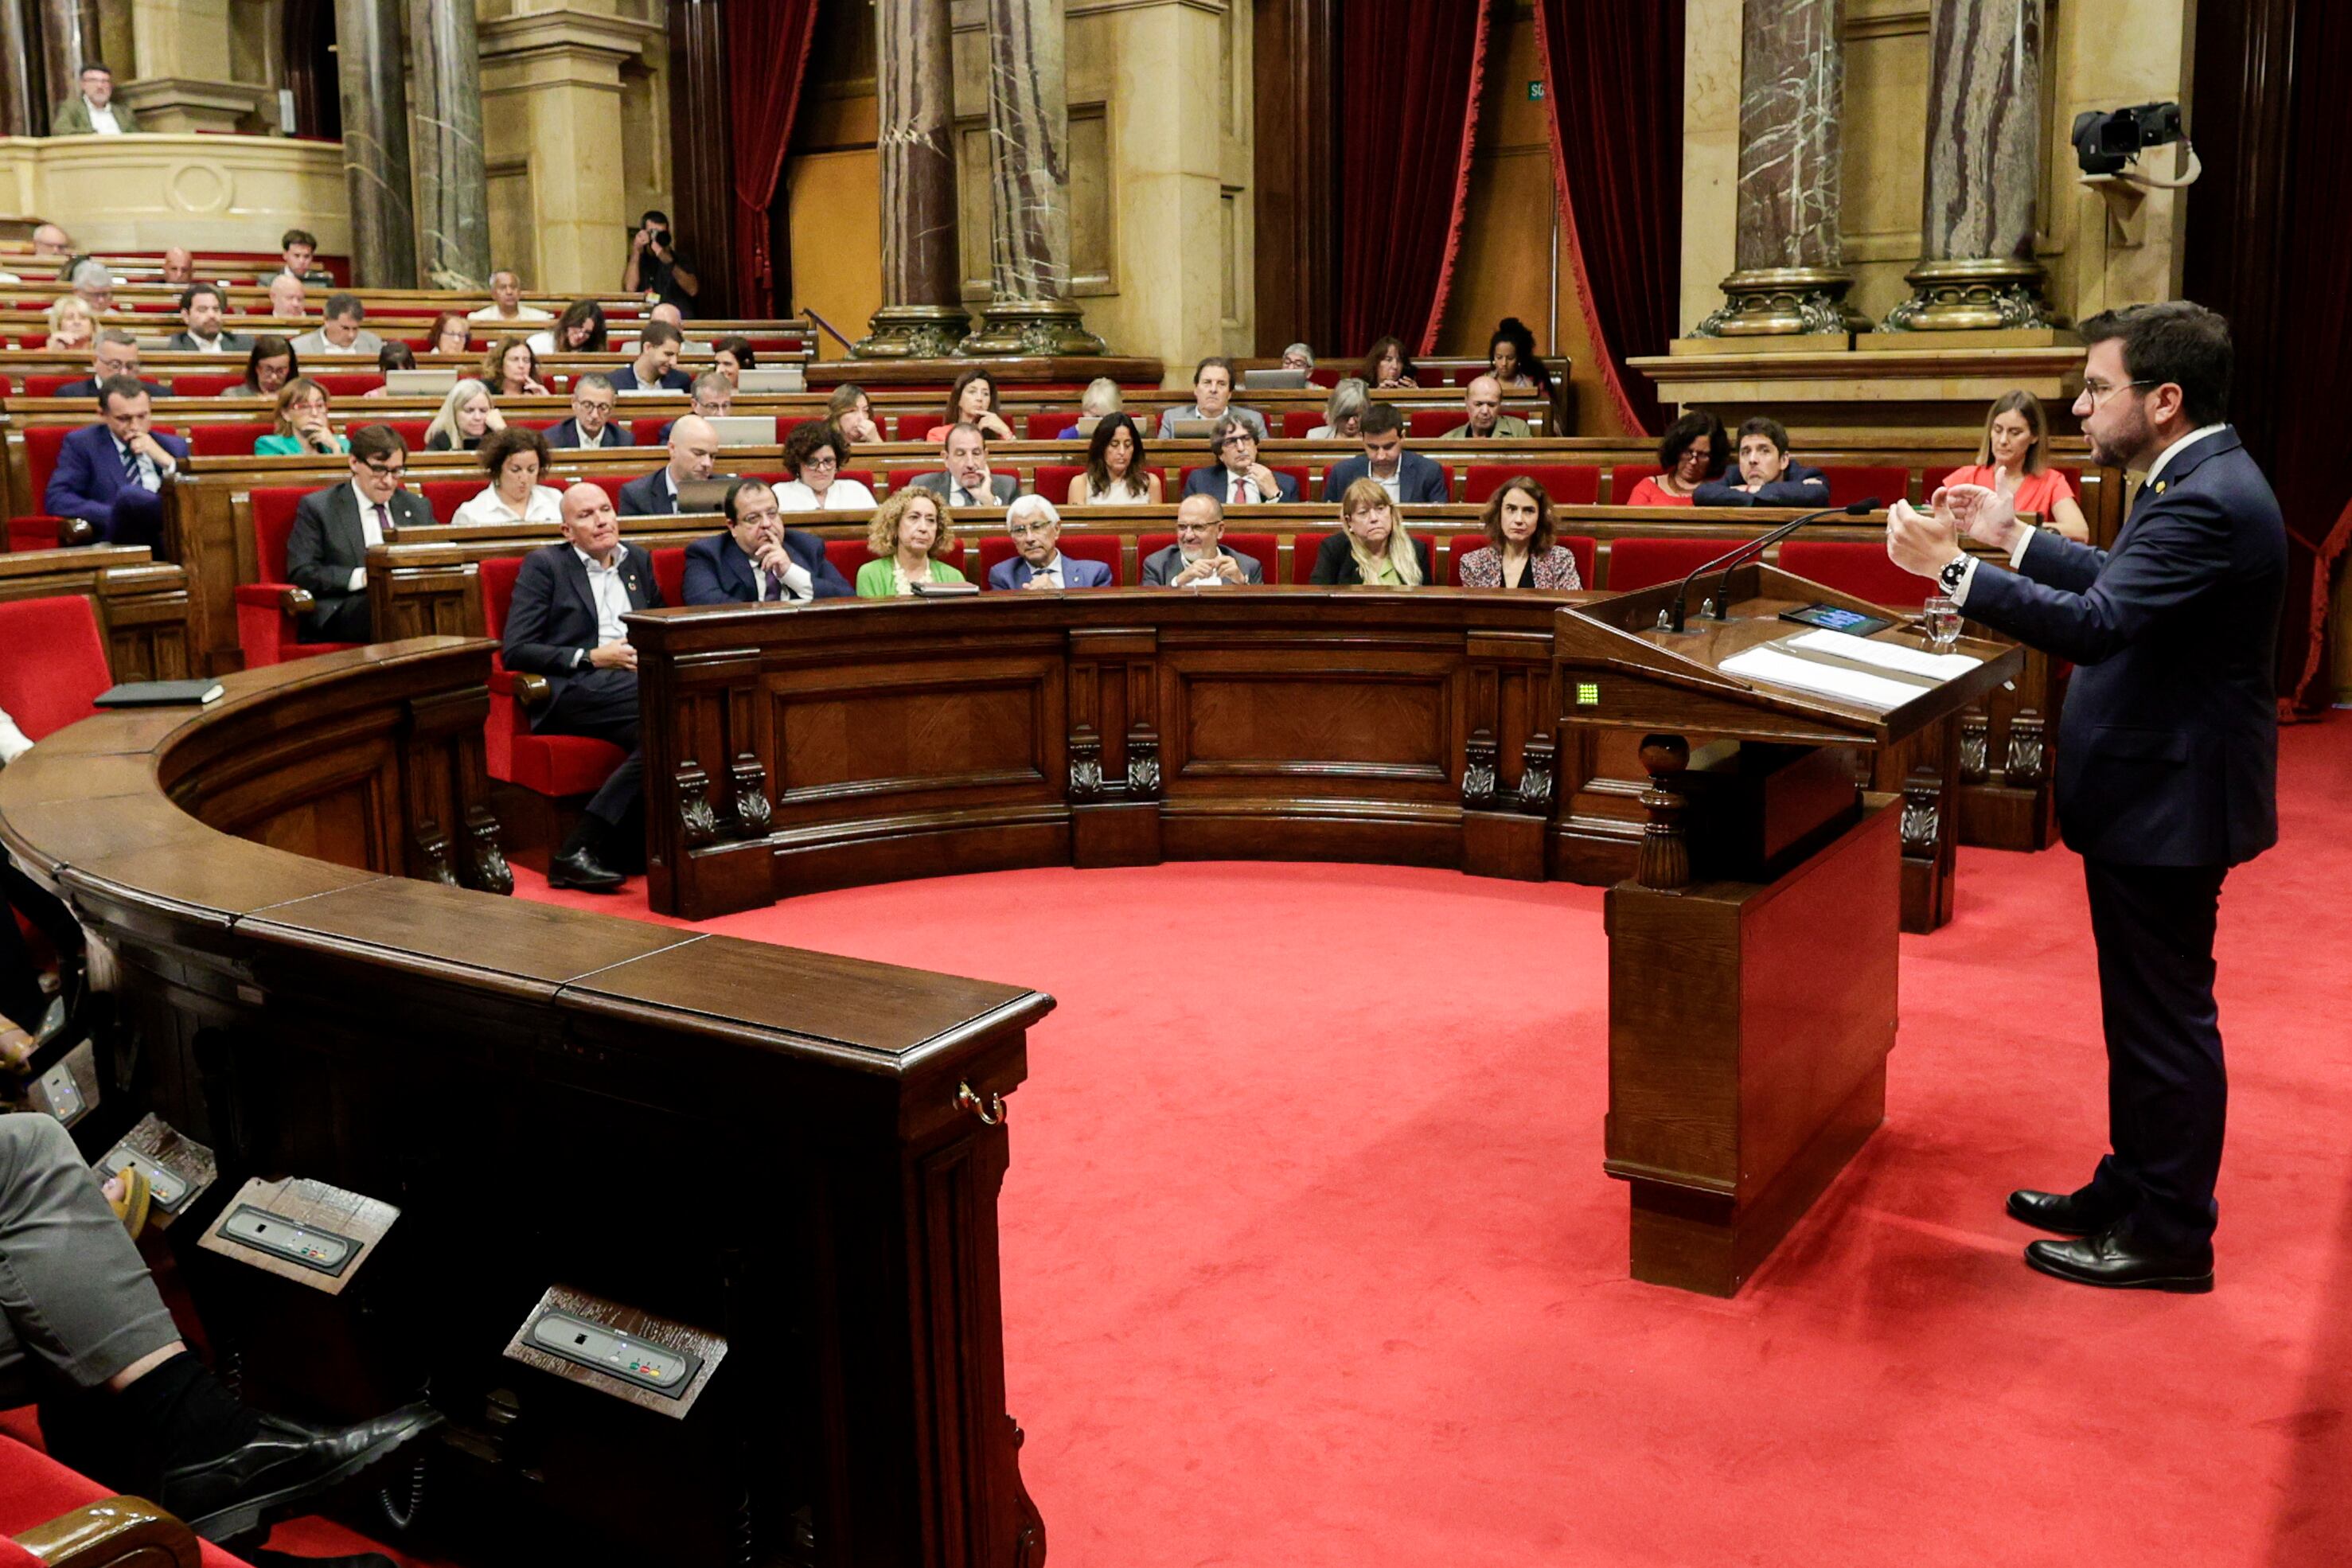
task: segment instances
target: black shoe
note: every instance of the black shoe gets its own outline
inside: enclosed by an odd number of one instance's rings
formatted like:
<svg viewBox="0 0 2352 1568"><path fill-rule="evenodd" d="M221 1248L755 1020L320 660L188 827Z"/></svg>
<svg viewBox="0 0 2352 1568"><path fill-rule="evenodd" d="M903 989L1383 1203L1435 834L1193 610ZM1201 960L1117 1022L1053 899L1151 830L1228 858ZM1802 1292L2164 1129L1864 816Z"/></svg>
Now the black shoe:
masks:
<svg viewBox="0 0 2352 1568"><path fill-rule="evenodd" d="M623 875L604 864L590 848L583 847L568 854L558 854L551 858L547 879L550 888L570 888L600 892L616 891L625 879Z"/></svg>
<svg viewBox="0 0 2352 1568"><path fill-rule="evenodd" d="M2071 1241L2035 1240L2025 1247L2025 1261L2036 1270L2069 1281L2107 1288L2158 1289L2183 1293L2204 1293L2213 1288L2213 1264L2210 1246L2194 1253L2170 1254L2145 1250L2117 1226L2091 1237Z"/></svg>
<svg viewBox="0 0 2352 1568"><path fill-rule="evenodd" d="M262 1416L256 1439L218 1458L164 1470L157 1501L202 1538L218 1543L240 1538L292 1511L292 1507L351 1479L440 1423L442 1416L422 1402L342 1429L318 1429L274 1416Z"/></svg>
<svg viewBox="0 0 2352 1568"><path fill-rule="evenodd" d="M2026 1189L2011 1192L2005 1205L2009 1215L2035 1227L2065 1236L2093 1236L2108 1228L2117 1216L2095 1209L2083 1194L2061 1194Z"/></svg>
<svg viewBox="0 0 2352 1568"><path fill-rule="evenodd" d="M261 1549L247 1549L240 1555L255 1568L398 1568L393 1559L380 1553L369 1552L324 1558L303 1557Z"/></svg>

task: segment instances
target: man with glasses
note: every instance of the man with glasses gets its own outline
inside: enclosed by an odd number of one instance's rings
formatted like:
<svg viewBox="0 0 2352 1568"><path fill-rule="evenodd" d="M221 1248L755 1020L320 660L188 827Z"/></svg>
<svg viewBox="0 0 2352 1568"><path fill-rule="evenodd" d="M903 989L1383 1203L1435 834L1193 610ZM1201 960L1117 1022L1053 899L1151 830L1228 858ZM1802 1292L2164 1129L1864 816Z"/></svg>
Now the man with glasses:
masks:
<svg viewBox="0 0 2352 1568"><path fill-rule="evenodd" d="M551 447L568 448L626 447L635 444L628 431L613 419L617 395L610 377L591 372L573 379L571 416L545 432Z"/></svg>
<svg viewBox="0 0 2352 1568"><path fill-rule="evenodd" d="M1045 498L1033 494L1018 498L1007 511L1006 527L1018 555L992 566L988 576L992 589L1009 590L1111 587L1111 569L1103 563L1067 557L1057 550L1060 521L1056 508Z"/></svg>
<svg viewBox="0 0 2352 1568"><path fill-rule="evenodd" d="M762 481L746 479L730 486L721 500L729 529L687 546L681 597L688 606L736 603L792 603L855 595L855 587L828 559L823 541L812 533L784 527L774 490Z"/></svg>
<svg viewBox="0 0 2352 1568"><path fill-rule="evenodd" d="M1263 566L1255 557L1223 547L1223 508L1214 496L1197 494L1186 497L1179 505L1176 521L1177 542L1151 554L1142 563L1141 580L1144 586L1211 587L1224 585L1261 585L1264 580Z"/></svg>
<svg viewBox="0 0 2352 1568"><path fill-rule="evenodd" d="M152 398L171 395L168 384L145 380L141 374L141 356L135 337L125 330L109 327L99 331L92 351L92 373L89 377L59 386L54 395L64 398L96 397L100 386L110 379L121 376L137 382Z"/></svg>
<svg viewBox="0 0 2352 1568"><path fill-rule="evenodd" d="M408 449L400 435L384 424L362 426L350 433L350 482L309 494L300 500L287 546L288 582L310 594L314 605L298 616L297 641L364 643L373 640L366 586L365 558L367 547L388 542L400 528L430 526L436 521L424 498L403 488Z"/></svg>
<svg viewBox="0 0 2352 1568"><path fill-rule="evenodd" d="M2063 840L2082 856L2097 959L2109 1075L2109 1146L2088 1184L2072 1192L2014 1191L2007 1201L2011 1217L2072 1239L2032 1242L2025 1261L2045 1274L2088 1285L2191 1292L2210 1289L2227 1085L2214 992L2218 899L2227 870L2275 843L2276 720L2272 665L2287 558L2282 511L2269 484L2225 418L2233 357L2227 321L2195 303L2179 300L2099 313L2080 324L2086 349L2083 390L2073 406L2097 464L2146 474L2114 547L2104 551L2018 521L2011 500L1982 486L1941 489L1926 515L1900 501L1889 511L1888 553L1985 624L2075 664L2059 730L2055 787ZM1963 552L1961 531L2006 555L2010 571Z"/></svg>
<svg viewBox="0 0 2352 1568"><path fill-rule="evenodd" d="M1301 499L1297 479L1276 472L1258 459L1259 437L1255 428L1233 411L1216 420L1210 447L1216 462L1210 467L1187 470L1184 495L1209 495L1226 506L1267 503L1296 503Z"/></svg>

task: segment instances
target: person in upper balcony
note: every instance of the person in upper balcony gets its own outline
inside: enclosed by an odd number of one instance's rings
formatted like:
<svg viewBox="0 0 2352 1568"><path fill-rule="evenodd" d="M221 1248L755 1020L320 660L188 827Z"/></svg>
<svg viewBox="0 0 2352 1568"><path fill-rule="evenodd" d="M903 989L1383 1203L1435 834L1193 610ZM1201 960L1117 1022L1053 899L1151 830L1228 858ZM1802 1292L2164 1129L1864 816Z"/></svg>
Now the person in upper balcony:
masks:
<svg viewBox="0 0 2352 1568"><path fill-rule="evenodd" d="M1756 506L1812 509L1828 505L1828 483L1822 471L1795 461L1790 454L1788 434L1779 421L1758 416L1744 421L1739 428L1736 450L1738 468L1737 479L1729 473L1701 485L1692 498L1696 506Z"/></svg>
<svg viewBox="0 0 2352 1568"><path fill-rule="evenodd" d="M110 68L94 60L85 65L79 75L79 92L54 108L51 117L51 136L94 134L136 134L141 129L129 105L114 101L115 84Z"/></svg>
<svg viewBox="0 0 2352 1568"><path fill-rule="evenodd" d="M1661 472L1640 479L1622 504L1643 507L1690 506L1698 488L1723 476L1732 453L1728 437L1720 421L1709 413L1695 409L1685 413L1671 426L1657 448Z"/></svg>

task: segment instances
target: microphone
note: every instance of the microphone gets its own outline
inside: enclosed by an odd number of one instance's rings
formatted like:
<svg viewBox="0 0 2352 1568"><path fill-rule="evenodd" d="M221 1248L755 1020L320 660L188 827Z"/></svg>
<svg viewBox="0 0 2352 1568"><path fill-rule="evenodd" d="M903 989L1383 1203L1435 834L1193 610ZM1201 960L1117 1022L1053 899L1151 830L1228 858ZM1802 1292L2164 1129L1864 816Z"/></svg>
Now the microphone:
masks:
<svg viewBox="0 0 2352 1568"><path fill-rule="evenodd" d="M1865 516L1880 508L1880 498L1872 497L1845 505L1832 507L1804 514L1733 549L1693 570L1680 584L1670 606L1660 611L1656 628L1676 634L1685 632L1687 591L1696 578L1721 567L1725 578L1716 595L1706 602L1701 614L1708 618L1727 619L1717 605L1727 601L1729 573L1745 560L1759 553L1809 523L1831 516Z"/></svg>

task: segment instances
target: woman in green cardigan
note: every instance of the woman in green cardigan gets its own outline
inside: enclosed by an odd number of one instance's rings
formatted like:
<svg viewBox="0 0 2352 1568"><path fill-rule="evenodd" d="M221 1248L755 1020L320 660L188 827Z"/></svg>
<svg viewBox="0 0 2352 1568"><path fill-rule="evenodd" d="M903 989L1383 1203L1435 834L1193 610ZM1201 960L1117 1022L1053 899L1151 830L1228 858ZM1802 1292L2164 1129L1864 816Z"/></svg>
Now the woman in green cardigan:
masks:
<svg viewBox="0 0 2352 1568"><path fill-rule="evenodd" d="M943 498L929 490L911 486L894 492L877 508L870 523L867 544L876 558L859 568L855 587L859 597L887 597L914 593L916 584L966 582L961 571L943 558L954 548L951 515Z"/></svg>
<svg viewBox="0 0 2352 1568"><path fill-rule="evenodd" d="M329 395L320 384L305 376L291 377L278 390L275 433L256 439L255 455L276 456L345 453L349 449L348 440L335 433L329 419Z"/></svg>

